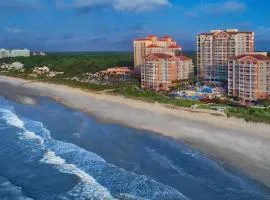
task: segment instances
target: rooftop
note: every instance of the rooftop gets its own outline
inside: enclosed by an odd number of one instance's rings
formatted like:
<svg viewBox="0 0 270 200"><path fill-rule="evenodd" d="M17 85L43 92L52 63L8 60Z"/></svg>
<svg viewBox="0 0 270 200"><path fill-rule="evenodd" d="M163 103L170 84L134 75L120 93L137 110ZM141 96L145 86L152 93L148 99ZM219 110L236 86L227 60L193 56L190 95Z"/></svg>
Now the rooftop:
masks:
<svg viewBox="0 0 270 200"><path fill-rule="evenodd" d="M168 47L170 48L182 48L180 46L173 44Z"/></svg>
<svg viewBox="0 0 270 200"><path fill-rule="evenodd" d="M152 41L150 39L144 38L137 38L139 39L135 39L135 41Z"/></svg>
<svg viewBox="0 0 270 200"><path fill-rule="evenodd" d="M232 57L229 59L237 60L247 57L251 57L256 59L259 60L270 60L270 57L264 55L256 54L246 54L244 55L243 55Z"/></svg>
<svg viewBox="0 0 270 200"><path fill-rule="evenodd" d="M146 57L149 58L156 58L165 59L176 58L180 60L185 61L192 60L191 58L184 56L173 56L163 53L156 53L152 54Z"/></svg>
<svg viewBox="0 0 270 200"><path fill-rule="evenodd" d="M164 59L172 58L173 56L163 53L153 53L155 54L150 54L152 55L148 56L148 58L151 57L155 57L159 58Z"/></svg>
<svg viewBox="0 0 270 200"><path fill-rule="evenodd" d="M185 61L192 60L192 59L186 56L175 56L178 58L183 61Z"/></svg>
<svg viewBox="0 0 270 200"><path fill-rule="evenodd" d="M249 31L239 31L235 29L229 29L227 30L213 30L209 32L203 33L199 33L198 36L203 35L213 35L220 32L224 32L231 35L236 34L246 33L247 34L252 34L255 32Z"/></svg>
<svg viewBox="0 0 270 200"><path fill-rule="evenodd" d="M145 41L152 40L152 38L158 38L157 36L153 35L149 35L144 38L140 38L134 40L136 41ZM159 38L158 40L159 41L168 41L168 39L172 39L172 37L167 35L164 36Z"/></svg>

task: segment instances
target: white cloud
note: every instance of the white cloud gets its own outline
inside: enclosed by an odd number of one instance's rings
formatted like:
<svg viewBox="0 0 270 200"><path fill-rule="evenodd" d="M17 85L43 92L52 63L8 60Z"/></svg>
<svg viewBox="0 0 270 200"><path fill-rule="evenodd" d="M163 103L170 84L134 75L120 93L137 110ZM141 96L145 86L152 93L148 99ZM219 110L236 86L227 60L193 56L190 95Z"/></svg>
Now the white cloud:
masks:
<svg viewBox="0 0 270 200"><path fill-rule="evenodd" d="M232 0L229 0L225 1L217 3L207 3L198 5L187 11L185 11L185 14L189 16L193 16L208 15L218 15L236 13L242 12L246 9L247 5L243 2Z"/></svg>
<svg viewBox="0 0 270 200"><path fill-rule="evenodd" d="M23 32L23 30L19 28L13 27L6 27L4 30L8 33L16 34L19 33Z"/></svg>
<svg viewBox="0 0 270 200"><path fill-rule="evenodd" d="M85 10L98 7L103 8L112 8L118 11L150 11L157 8L166 7L171 6L169 0L73 0L70 2L66 2L63 0L57 0L56 2L59 7L74 8L80 10Z"/></svg>

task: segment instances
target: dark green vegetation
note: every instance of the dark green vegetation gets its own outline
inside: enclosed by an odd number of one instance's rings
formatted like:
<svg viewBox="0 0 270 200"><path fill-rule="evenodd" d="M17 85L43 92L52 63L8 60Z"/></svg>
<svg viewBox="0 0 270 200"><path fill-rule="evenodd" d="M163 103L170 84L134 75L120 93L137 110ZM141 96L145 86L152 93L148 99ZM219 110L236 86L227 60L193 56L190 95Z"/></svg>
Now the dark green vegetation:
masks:
<svg viewBox="0 0 270 200"><path fill-rule="evenodd" d="M141 90L139 81L134 78L130 81L126 82L115 82L112 84L104 84L84 83L63 79L67 77L79 76L83 73L88 73L86 72L94 73L115 66L133 66L133 54L130 52L113 52L87 53L81 52L83 53L51 53L46 56L34 56L26 58L12 58L0 59L0 64L5 63L22 62L27 70L23 73L9 71L6 75L19 77L26 79L36 80L41 81L59 84L64 84L69 86L91 91L105 91L131 98L138 99L149 102L157 102L170 105L184 107L189 107L193 105L198 105L198 108L215 110L221 107L227 108L225 110L228 117L235 117L242 118L248 121L270 123L270 108L254 108L236 107L232 105L225 105L221 102L218 102L214 105L212 105L197 101L178 99L168 97L166 93L160 92L159 93L152 91ZM46 66L55 71L61 71L65 72L64 76L58 76L53 78L43 77L40 76L36 78L29 75L33 68L39 66L37 67ZM196 65L196 52L184 52L183 54L193 59L194 64ZM264 106L267 107L269 103ZM195 68L195 75L196 73L196 67Z"/></svg>
<svg viewBox="0 0 270 200"><path fill-rule="evenodd" d="M102 52L100 53L51 53L46 56L35 56L27 57L9 58L5 58L0 60L0 64L5 63L9 64L15 62L15 61L23 63L26 69L31 69L38 66L39 67L46 66L50 68L51 70L64 72L68 76L80 75L80 74L88 72L93 73L112 67L117 66L133 66L133 57L132 53L126 52L116 52L114 53Z"/></svg>
<svg viewBox="0 0 270 200"><path fill-rule="evenodd" d="M242 118L246 120L246 121L259 122L270 123L270 107L266 108L229 108L226 111L228 117L232 117L233 116L238 118Z"/></svg>
<svg viewBox="0 0 270 200"><path fill-rule="evenodd" d="M184 51L183 54L184 55L192 59L193 60L194 68L194 75L197 74L197 53L194 51Z"/></svg>

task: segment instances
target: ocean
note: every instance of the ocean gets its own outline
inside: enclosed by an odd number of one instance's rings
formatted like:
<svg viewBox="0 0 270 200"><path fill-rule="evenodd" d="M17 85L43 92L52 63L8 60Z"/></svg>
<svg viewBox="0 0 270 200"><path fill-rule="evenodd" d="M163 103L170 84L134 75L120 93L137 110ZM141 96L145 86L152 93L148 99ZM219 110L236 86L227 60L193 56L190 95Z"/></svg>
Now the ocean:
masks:
<svg viewBox="0 0 270 200"><path fill-rule="evenodd" d="M124 126L100 121L81 112L66 107L47 98L38 98L38 105L25 105L7 100L0 96L0 200L82 200L86 199L97 200L117 199L130 200L150 199L159 200L270 200L270 190L219 160L210 157L180 141L174 140L155 133L129 128Z"/></svg>

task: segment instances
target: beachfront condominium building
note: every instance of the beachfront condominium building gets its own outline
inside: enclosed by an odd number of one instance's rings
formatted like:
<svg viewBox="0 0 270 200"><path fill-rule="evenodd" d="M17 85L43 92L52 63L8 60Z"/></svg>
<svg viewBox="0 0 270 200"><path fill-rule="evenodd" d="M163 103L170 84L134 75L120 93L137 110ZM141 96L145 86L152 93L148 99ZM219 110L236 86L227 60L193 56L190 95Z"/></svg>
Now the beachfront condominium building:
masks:
<svg viewBox="0 0 270 200"><path fill-rule="evenodd" d="M26 49L14 49L16 50L12 50L11 53L11 57L29 57L30 55L30 50Z"/></svg>
<svg viewBox="0 0 270 200"><path fill-rule="evenodd" d="M182 80L187 80L193 77L194 68L193 64L192 59L185 56L177 56L161 53L155 53L150 55L145 58L141 72L141 87L145 89L150 89L158 91L161 90L169 90L171 86L175 85L177 81Z"/></svg>
<svg viewBox="0 0 270 200"><path fill-rule="evenodd" d="M236 29L229 29L227 30L213 30L208 33L202 33L197 36L197 60L198 76L208 81L227 81L228 69L228 58L235 56L241 55L254 52L254 32L241 32Z"/></svg>
<svg viewBox="0 0 270 200"><path fill-rule="evenodd" d="M1 49L0 52L0 58L15 57L29 57L30 55L30 50L26 49L19 49L11 50Z"/></svg>
<svg viewBox="0 0 270 200"><path fill-rule="evenodd" d="M228 94L231 96L240 97L242 103L246 104L250 102L256 101L260 99L266 99L270 93L270 57L268 57L266 53L259 54L254 52L253 54L249 54L237 56L229 59L228 64Z"/></svg>
<svg viewBox="0 0 270 200"><path fill-rule="evenodd" d="M156 53L164 53L170 55L180 55L181 49L181 47L177 45L177 43L171 38L173 37L165 36L159 39L157 36L153 35L149 35L149 36L140 39L136 39L133 41L134 51L134 69L138 71L140 71L144 63L144 58L149 55Z"/></svg>

